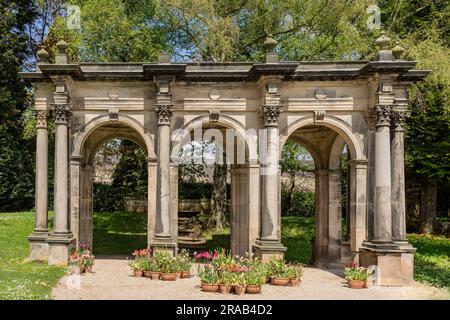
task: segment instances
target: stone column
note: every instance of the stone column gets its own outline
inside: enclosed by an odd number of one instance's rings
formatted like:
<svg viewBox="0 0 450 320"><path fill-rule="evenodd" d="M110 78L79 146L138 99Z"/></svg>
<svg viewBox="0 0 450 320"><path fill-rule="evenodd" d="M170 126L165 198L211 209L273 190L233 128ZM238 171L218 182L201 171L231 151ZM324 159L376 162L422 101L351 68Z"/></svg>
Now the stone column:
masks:
<svg viewBox="0 0 450 320"><path fill-rule="evenodd" d="M148 204L147 208L148 212L147 211L148 239L147 241L149 248L151 245L155 235L156 225L156 213L157 191L157 187L155 182L157 181L157 161L156 157L147 157L148 183Z"/></svg>
<svg viewBox="0 0 450 320"><path fill-rule="evenodd" d="M170 136L170 120L173 110L173 105L166 104L168 105L155 105L155 111L158 117L157 168L157 197L156 220L156 226L153 247L158 250L163 250L171 252L174 252L176 246L173 238L171 234L171 217L170 176L170 145L171 141Z"/></svg>
<svg viewBox="0 0 450 320"><path fill-rule="evenodd" d="M340 259L341 255L342 220L341 190L341 174L340 170L329 170L328 173L329 180L328 183L329 192L328 201L328 233L329 237L328 250L328 263L338 263Z"/></svg>
<svg viewBox="0 0 450 320"><path fill-rule="evenodd" d="M328 210L328 191L329 193L328 185L329 173L327 169L319 169L315 171L315 197L316 201L315 218L315 238L313 251L314 265L318 267L326 267L328 260L329 229Z"/></svg>
<svg viewBox="0 0 450 320"><path fill-rule="evenodd" d="M385 105L377 105L374 109L377 118L375 136L375 192L374 215L374 236L373 243L388 243L392 242L392 222L391 199L391 179L390 134L390 107Z"/></svg>
<svg viewBox="0 0 450 320"><path fill-rule="evenodd" d="M279 151L279 144L278 117L281 111L280 105L264 105L261 110L265 119L266 141L266 157L262 156L261 163L261 229L260 237L254 247L255 252L262 260L266 260L273 256L277 256L282 257L286 248L282 246L280 236L280 200L279 196L280 180Z"/></svg>
<svg viewBox="0 0 450 320"><path fill-rule="evenodd" d="M48 110L36 110L36 116L37 122L36 127L37 131L36 144L36 166L35 199L35 226L33 232L28 238L30 242L30 260L46 261L48 258L48 245L46 242L48 235L48 133L47 120Z"/></svg>
<svg viewBox="0 0 450 320"><path fill-rule="evenodd" d="M392 163L391 167L392 169L392 217L392 237L395 242L407 242L406 235L406 223L405 194L404 158L404 139L403 126L405 119L405 111L393 111L391 115L391 120L393 127L391 147Z"/></svg>
<svg viewBox="0 0 450 320"><path fill-rule="evenodd" d="M68 121L71 114L69 104L65 103L53 104L53 113L55 120L55 167L54 200L55 222L55 227L49 238L49 265L66 265L69 253L69 245L72 240L72 235L69 229L68 185L68 169L69 165L68 160Z"/></svg>

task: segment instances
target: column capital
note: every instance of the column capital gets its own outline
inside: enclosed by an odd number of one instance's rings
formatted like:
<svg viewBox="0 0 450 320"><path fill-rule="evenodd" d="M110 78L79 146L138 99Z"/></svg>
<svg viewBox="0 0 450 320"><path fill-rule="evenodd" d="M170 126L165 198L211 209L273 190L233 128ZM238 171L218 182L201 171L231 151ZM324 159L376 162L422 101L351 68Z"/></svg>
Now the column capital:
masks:
<svg viewBox="0 0 450 320"><path fill-rule="evenodd" d="M173 113L174 108L172 104L157 104L159 105L155 105L155 111L158 116L158 125L169 125L170 123L170 119Z"/></svg>
<svg viewBox="0 0 450 320"><path fill-rule="evenodd" d="M405 110L391 110L390 118L391 120L391 124L393 125L394 131L403 131L404 129L404 124L406 120L410 115L410 112Z"/></svg>
<svg viewBox="0 0 450 320"><path fill-rule="evenodd" d="M71 116L70 104L66 103L62 103L64 104L52 104L52 113L56 124L67 124Z"/></svg>
<svg viewBox="0 0 450 320"><path fill-rule="evenodd" d="M36 118L37 122L36 123L36 128L39 129L47 129L48 127L48 117L49 113L48 110L44 109L46 110L36 110L34 111Z"/></svg>
<svg viewBox="0 0 450 320"><path fill-rule="evenodd" d="M376 105L372 107L372 110L375 122L375 127L385 126L389 126L390 124L391 106L389 105Z"/></svg>
<svg viewBox="0 0 450 320"><path fill-rule="evenodd" d="M271 126L275 127L278 126L278 119L279 115L283 112L282 110L282 106L280 105L262 105L260 112L264 119L266 128L267 127L271 127Z"/></svg>

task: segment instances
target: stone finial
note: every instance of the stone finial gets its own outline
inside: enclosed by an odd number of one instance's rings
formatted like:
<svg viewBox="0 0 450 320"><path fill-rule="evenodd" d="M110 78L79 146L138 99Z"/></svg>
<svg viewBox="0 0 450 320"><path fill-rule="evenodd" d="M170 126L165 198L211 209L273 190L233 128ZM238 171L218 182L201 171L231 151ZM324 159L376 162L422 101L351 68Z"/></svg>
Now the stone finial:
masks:
<svg viewBox="0 0 450 320"><path fill-rule="evenodd" d="M58 52L61 53L66 53L67 50L69 45L68 44L68 43L63 40L61 40L56 43L56 47L58 48Z"/></svg>
<svg viewBox="0 0 450 320"><path fill-rule="evenodd" d="M382 31L380 37L377 38L375 42L376 46L379 47L380 50L387 50L391 39L387 36L385 31Z"/></svg>
<svg viewBox="0 0 450 320"><path fill-rule="evenodd" d="M389 50L390 38L386 35L385 31L383 31L380 36L380 37L376 39L375 43L376 45L379 49L376 55L375 60L378 61L389 62L393 61L393 55L391 50Z"/></svg>
<svg viewBox="0 0 450 320"><path fill-rule="evenodd" d="M275 39L273 39L271 34L270 33L264 42L263 45L266 50L267 53L273 53L274 48L275 48L278 43Z"/></svg>
<svg viewBox="0 0 450 320"><path fill-rule="evenodd" d="M278 42L274 39L273 39L271 34L270 33L264 42L263 45L266 51L266 63L277 63L278 61L278 56L274 51L275 47L276 47Z"/></svg>
<svg viewBox="0 0 450 320"><path fill-rule="evenodd" d="M47 60L49 56L49 54L45 49L41 48L37 53L38 64L39 63L45 63Z"/></svg>
<svg viewBox="0 0 450 320"><path fill-rule="evenodd" d="M69 46L68 43L63 40L61 40L57 42L56 46L58 50L58 51L55 58L55 63L58 64L67 64L69 63L69 59L67 54L67 50Z"/></svg>
<svg viewBox="0 0 450 320"><path fill-rule="evenodd" d="M160 63L170 63L170 57L166 52L162 52L158 55L158 59L157 62Z"/></svg>
<svg viewBox="0 0 450 320"><path fill-rule="evenodd" d="M395 47L392 50L393 55L395 59L396 60L401 60L405 51L405 49L397 43Z"/></svg>

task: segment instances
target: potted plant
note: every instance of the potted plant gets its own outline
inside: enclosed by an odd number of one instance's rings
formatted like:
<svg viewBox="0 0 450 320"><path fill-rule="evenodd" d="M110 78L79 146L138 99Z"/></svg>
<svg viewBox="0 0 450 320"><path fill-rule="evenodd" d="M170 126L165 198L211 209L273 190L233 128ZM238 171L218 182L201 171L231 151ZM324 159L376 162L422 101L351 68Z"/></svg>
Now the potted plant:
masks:
<svg viewBox="0 0 450 320"><path fill-rule="evenodd" d="M232 284L233 282L233 287L235 294L240 295L244 294L246 290L245 273L243 272L233 273L233 279Z"/></svg>
<svg viewBox="0 0 450 320"><path fill-rule="evenodd" d="M137 258L135 259L130 261L128 264L131 268L135 277L142 277L143 275L143 266L145 262L146 261L142 258Z"/></svg>
<svg viewBox="0 0 450 320"><path fill-rule="evenodd" d="M256 294L261 293L262 287L262 286L265 282L265 279L257 268L254 268L253 270L246 273L245 274L246 292L250 294Z"/></svg>
<svg viewBox="0 0 450 320"><path fill-rule="evenodd" d="M356 263L351 264L345 268L344 274L350 288L355 289L363 289L365 285L366 281L367 281L371 274L371 271L370 271L366 268L358 266Z"/></svg>
<svg viewBox="0 0 450 320"><path fill-rule="evenodd" d="M189 253L186 251L188 250L183 249L179 255L179 265L181 272L181 278L183 279L190 278L191 274L192 260L189 256Z"/></svg>
<svg viewBox="0 0 450 320"><path fill-rule="evenodd" d="M233 282L233 273L232 273L229 271L224 271L219 274L220 281L220 290L222 294L229 294L231 290Z"/></svg>
<svg viewBox="0 0 450 320"><path fill-rule="evenodd" d="M201 286L203 291L206 292L217 292L219 288L219 278L217 273L214 269L210 267L206 267L201 271L198 274L201 280Z"/></svg>
<svg viewBox="0 0 450 320"><path fill-rule="evenodd" d="M81 256L81 260L84 267L84 270L89 273L91 274L94 263L94 255L88 250L84 250Z"/></svg>
<svg viewBox="0 0 450 320"><path fill-rule="evenodd" d="M176 270L177 267L175 261L176 263L176 257L173 257L169 254L165 252L159 252L155 254L155 258L158 263L160 271L161 271L160 278L161 280L166 281L175 281L177 277Z"/></svg>
<svg viewBox="0 0 450 320"><path fill-rule="evenodd" d="M271 283L272 285L281 286L285 286L289 285L290 281L289 276L286 272L287 272L287 267L283 259L272 259L269 264L269 268L270 270L269 272L271 276Z"/></svg>
<svg viewBox="0 0 450 320"><path fill-rule="evenodd" d="M144 268L149 257L150 253L150 249L140 249L132 252L132 254L134 258L135 259L129 262L129 266L133 269L134 275L136 277L142 277L144 272Z"/></svg>
<svg viewBox="0 0 450 320"><path fill-rule="evenodd" d="M286 273L290 281L290 285L293 287L297 287L299 286L301 281L301 277L303 276L303 270L302 265L299 264L295 265L288 266Z"/></svg>
<svg viewBox="0 0 450 320"><path fill-rule="evenodd" d="M160 278L160 267L158 263L155 258L150 258L148 261L148 276L153 280L159 280Z"/></svg>

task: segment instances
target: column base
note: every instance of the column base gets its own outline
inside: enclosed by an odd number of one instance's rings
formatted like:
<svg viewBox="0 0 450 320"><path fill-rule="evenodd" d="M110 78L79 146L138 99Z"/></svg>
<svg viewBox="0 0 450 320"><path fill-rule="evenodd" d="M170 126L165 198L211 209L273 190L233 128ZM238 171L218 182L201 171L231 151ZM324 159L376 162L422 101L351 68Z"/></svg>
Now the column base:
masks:
<svg viewBox="0 0 450 320"><path fill-rule="evenodd" d="M253 246L253 250L256 258L257 256L262 262L268 261L273 258L282 259L284 258L284 254L287 248L283 246L281 242L276 240L257 240Z"/></svg>
<svg viewBox="0 0 450 320"><path fill-rule="evenodd" d="M369 242L364 242L359 251L359 261L360 265L365 267L376 266L375 277L375 284L383 286L405 286L413 284L414 253L415 249L410 244L401 246L396 243L385 243L381 244Z"/></svg>
<svg viewBox="0 0 450 320"><path fill-rule="evenodd" d="M150 247L152 251L152 255L156 252L164 252L168 253L173 256L177 255L178 245L171 237L155 237L150 243Z"/></svg>
<svg viewBox="0 0 450 320"><path fill-rule="evenodd" d="M30 253L26 261L48 261L49 251L49 247L47 241L49 235L48 230L35 230L27 237L29 241Z"/></svg>
<svg viewBox="0 0 450 320"><path fill-rule="evenodd" d="M50 265L55 265L64 266L68 265L69 257L72 249L75 245L74 239L71 233L62 233L54 232L47 237L48 248L49 246L48 263Z"/></svg>

